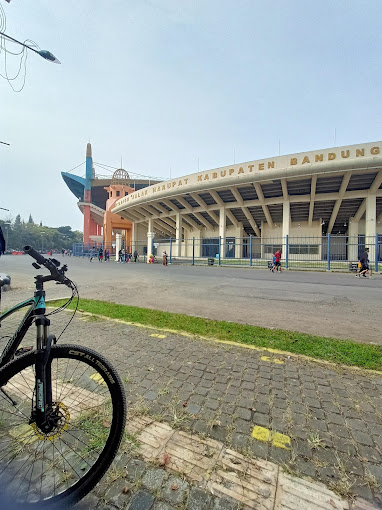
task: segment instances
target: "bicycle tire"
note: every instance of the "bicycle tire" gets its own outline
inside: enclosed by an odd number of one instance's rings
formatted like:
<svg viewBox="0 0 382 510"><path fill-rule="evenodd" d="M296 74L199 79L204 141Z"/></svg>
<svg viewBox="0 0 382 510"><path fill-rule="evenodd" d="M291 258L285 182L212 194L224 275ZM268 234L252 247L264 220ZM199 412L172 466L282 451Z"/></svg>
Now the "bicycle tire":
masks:
<svg viewBox="0 0 382 510"><path fill-rule="evenodd" d="M124 432L126 417L126 402L122 382L112 365L100 354L88 348L77 345L52 346L49 359L52 375L52 399L54 405L56 421L52 431L45 434L33 423L28 423L35 402L34 373L36 351L32 351L13 360L0 370L0 456L0 497L24 508L40 506L63 507L73 505L90 492L107 471L119 448Z"/></svg>

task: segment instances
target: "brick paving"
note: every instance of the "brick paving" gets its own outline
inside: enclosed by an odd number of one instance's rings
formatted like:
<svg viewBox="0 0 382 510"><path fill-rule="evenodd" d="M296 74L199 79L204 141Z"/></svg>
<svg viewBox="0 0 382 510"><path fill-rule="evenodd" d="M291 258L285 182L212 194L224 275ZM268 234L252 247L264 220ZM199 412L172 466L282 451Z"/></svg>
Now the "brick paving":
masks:
<svg viewBox="0 0 382 510"><path fill-rule="evenodd" d="M80 343L103 353L117 368L125 383L129 411L132 416L149 416L174 428L216 440L249 458L259 458L277 463L288 473L321 482L338 493L351 497L360 497L372 503L375 508L382 508L382 375L310 361L300 357L244 348L121 323L78 314L59 342ZM165 470L156 469L139 459L139 451L129 460L137 469L129 469L126 478L113 480L107 475L82 504L91 508L120 508L164 510L174 508L237 508L232 500L215 496L192 486L181 478L176 481L179 491L169 491L167 485L173 475ZM271 440L261 441L252 436L254 426L279 433L290 438L290 449L277 447ZM56 333L69 317L65 313L52 317L52 330ZM132 483L126 493L122 489Z"/></svg>

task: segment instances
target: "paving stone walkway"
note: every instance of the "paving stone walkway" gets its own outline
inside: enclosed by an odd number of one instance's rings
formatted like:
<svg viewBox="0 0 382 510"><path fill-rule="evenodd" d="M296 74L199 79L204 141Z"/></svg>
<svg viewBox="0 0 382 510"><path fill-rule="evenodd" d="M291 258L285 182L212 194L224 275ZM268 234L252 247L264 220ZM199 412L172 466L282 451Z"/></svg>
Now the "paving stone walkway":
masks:
<svg viewBox="0 0 382 510"><path fill-rule="evenodd" d="M376 508L364 500L346 501L328 489L323 485L289 475L282 467L271 462L246 457L228 448L222 443L209 438L202 439L197 435L176 430L164 423L154 421L149 417L130 417L127 426L128 433L134 433L139 443L139 453L146 463L125 453L119 454L105 481L101 482L94 492L77 506L82 510L89 508L102 508L103 502L107 501L110 508L148 509L227 510L233 509L292 510L296 509L313 510L369 510ZM126 443L120 449L126 448Z"/></svg>
<svg viewBox="0 0 382 510"><path fill-rule="evenodd" d="M310 361L301 357L225 344L104 319L79 313L59 342L83 344L101 352L116 366L125 384L130 419L147 418L204 440L214 440L247 459L260 459L280 466L282 473L325 484L327 488L347 498L361 498L369 502L372 508L382 508L382 375ZM165 461L161 465L150 463L136 447L119 456L108 473L92 493L81 504L81 508L120 508L164 510L177 509L218 509L243 508L237 500L194 485L186 475L169 470ZM70 316L65 312L52 317L52 332L57 333ZM252 508L269 508L261 505Z"/></svg>

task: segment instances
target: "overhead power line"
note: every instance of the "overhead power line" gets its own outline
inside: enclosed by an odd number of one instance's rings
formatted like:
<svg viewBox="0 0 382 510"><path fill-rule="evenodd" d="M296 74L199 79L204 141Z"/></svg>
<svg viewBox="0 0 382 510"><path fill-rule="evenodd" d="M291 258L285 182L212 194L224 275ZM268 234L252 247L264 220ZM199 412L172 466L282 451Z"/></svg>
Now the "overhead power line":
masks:
<svg viewBox="0 0 382 510"><path fill-rule="evenodd" d="M160 181L165 180L167 179L159 176L148 176L140 173L134 172L133 172L129 170L128 173L132 176L138 177L149 180L156 180ZM120 168L96 162L94 162L94 165L98 166L101 168L110 172L112 172L113 171L108 169L118 170Z"/></svg>

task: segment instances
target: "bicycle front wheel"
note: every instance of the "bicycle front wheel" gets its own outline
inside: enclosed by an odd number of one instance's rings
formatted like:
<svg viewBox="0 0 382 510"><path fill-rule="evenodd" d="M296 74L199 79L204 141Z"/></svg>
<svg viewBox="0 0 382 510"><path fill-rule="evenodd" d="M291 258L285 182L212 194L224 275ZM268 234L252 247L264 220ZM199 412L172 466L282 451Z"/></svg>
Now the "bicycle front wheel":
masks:
<svg viewBox="0 0 382 510"><path fill-rule="evenodd" d="M52 346L48 364L51 368L52 384L52 405L49 411L52 426L50 432L44 432L37 427L33 417L36 402L35 381L36 350L16 358L0 370L0 502L11 500L13 504L28 505L70 505L78 501L92 489L105 473L115 456L123 436L126 417L126 406L123 386L117 373L105 358L91 349L76 345Z"/></svg>

